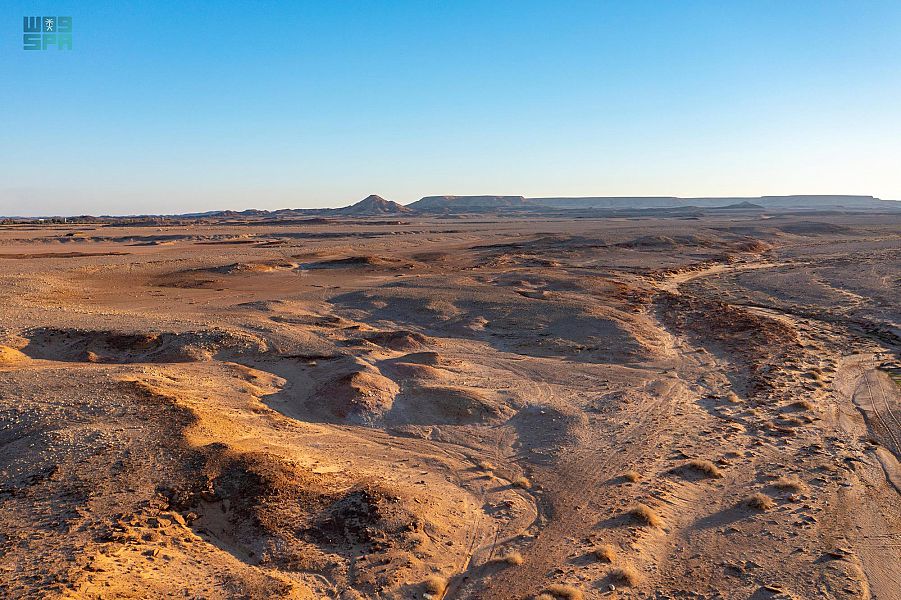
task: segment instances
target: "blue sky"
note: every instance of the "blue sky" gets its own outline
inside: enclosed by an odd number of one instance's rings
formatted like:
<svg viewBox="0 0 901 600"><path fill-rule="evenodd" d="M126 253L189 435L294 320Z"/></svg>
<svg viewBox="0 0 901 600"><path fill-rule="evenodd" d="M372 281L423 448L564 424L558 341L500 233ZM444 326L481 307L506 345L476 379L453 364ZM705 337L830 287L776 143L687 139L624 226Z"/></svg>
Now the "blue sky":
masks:
<svg viewBox="0 0 901 600"><path fill-rule="evenodd" d="M510 1L273 2L231 1L6 1L0 12L0 214L165 213L220 209L339 206L373 193L404 203L432 194L614 195L747 195L809 193L861 193L901 200L901 2L776 1L554 2ZM23 15L72 15L73 51L26 51L21 47Z"/></svg>

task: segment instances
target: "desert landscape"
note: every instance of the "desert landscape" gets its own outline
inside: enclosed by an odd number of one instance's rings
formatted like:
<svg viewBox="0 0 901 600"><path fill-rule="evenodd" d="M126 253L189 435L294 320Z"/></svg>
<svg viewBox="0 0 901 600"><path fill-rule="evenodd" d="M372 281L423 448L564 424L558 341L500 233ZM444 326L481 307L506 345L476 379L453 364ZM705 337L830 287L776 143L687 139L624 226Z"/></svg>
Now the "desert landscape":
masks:
<svg viewBox="0 0 901 600"><path fill-rule="evenodd" d="M404 207L374 196L343 210L255 211L144 218L10 219L0 230L0 593L5 598L207 598L571 600L607 598L682 599L900 599L901 591L901 214L894 204L868 198L849 204L794 199L602 200L431 197Z"/></svg>

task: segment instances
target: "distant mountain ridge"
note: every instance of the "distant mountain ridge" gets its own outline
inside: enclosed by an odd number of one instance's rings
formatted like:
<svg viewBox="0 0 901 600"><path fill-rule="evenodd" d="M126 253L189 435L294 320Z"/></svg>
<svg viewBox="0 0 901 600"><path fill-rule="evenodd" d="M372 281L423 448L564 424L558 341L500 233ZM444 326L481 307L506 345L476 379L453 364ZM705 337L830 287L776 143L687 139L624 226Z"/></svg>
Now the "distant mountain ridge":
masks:
<svg viewBox="0 0 901 600"><path fill-rule="evenodd" d="M484 195L480 196L446 196L428 196L410 204L406 207L420 213L456 213L510 211L524 211L541 212L567 210L622 210L627 211L657 209L676 210L693 208L746 210L777 209L817 209L824 210L847 209L901 209L901 203L862 195L809 195L742 197L708 197L686 198L665 196L659 197L537 197Z"/></svg>
<svg viewBox="0 0 901 600"><path fill-rule="evenodd" d="M340 208L289 208L273 210L248 209L239 211L223 210L171 215L155 215L54 217L50 216L43 218L63 222L126 221L134 223L144 220L151 224L161 220L183 219L213 219L248 220L253 222L323 219L331 217L351 217L472 214L489 213L538 214L600 216L638 216L651 214L677 216L701 215L703 210L759 211L772 210L837 211L854 211L859 210L901 212L901 201L885 200L865 195L801 195L746 197L711 197L683 198L671 196L527 197L515 195L471 195L463 196L447 195L427 196L405 206L373 194L354 204ZM40 217L3 217L9 222L38 221Z"/></svg>
<svg viewBox="0 0 901 600"><path fill-rule="evenodd" d="M541 206L569 209L605 208L612 209L623 209L697 207L701 208L722 207L747 203L766 208L794 208L817 209L842 208L883 208L895 205L894 201L878 199L872 196L860 195L789 195L783 196L740 197L628 197L567 197L527 198L529 202Z"/></svg>
<svg viewBox="0 0 901 600"><path fill-rule="evenodd" d="M535 205L522 196L503 196L482 195L478 196L427 196L406 206L414 211L427 212L458 212L462 211L473 212L480 212L488 210L492 210L533 207Z"/></svg>

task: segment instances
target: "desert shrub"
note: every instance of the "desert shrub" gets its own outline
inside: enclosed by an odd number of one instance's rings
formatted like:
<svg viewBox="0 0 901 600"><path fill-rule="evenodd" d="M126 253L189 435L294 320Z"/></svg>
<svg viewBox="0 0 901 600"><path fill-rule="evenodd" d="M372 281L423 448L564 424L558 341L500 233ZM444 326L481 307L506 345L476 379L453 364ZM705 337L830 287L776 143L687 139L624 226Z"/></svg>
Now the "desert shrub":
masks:
<svg viewBox="0 0 901 600"><path fill-rule="evenodd" d="M807 485L796 476L781 476L773 482L772 486L778 489L795 492L803 492L808 489Z"/></svg>
<svg viewBox="0 0 901 600"><path fill-rule="evenodd" d="M531 487L531 483L528 478L524 477L525 476L521 476L512 481L512 485L516 487L524 489L528 489Z"/></svg>
<svg viewBox="0 0 901 600"><path fill-rule="evenodd" d="M517 551L511 551L500 557L499 561L512 565L521 565L523 562L523 558L521 554Z"/></svg>
<svg viewBox="0 0 901 600"><path fill-rule="evenodd" d="M752 509L763 511L771 509L775 504L771 498L763 493L758 492L748 496L745 500L745 504Z"/></svg>
<svg viewBox="0 0 901 600"><path fill-rule="evenodd" d="M636 569L628 565L615 568L609 573L612 580L622 585L632 587L636 586L641 580L641 575Z"/></svg>
<svg viewBox="0 0 901 600"><path fill-rule="evenodd" d="M798 410L810 411L814 410L815 406L810 400L803 399L790 404L791 408Z"/></svg>
<svg viewBox="0 0 901 600"><path fill-rule="evenodd" d="M640 481L641 477L637 471L633 470L629 470L622 474L622 478L627 481L634 483Z"/></svg>
<svg viewBox="0 0 901 600"><path fill-rule="evenodd" d="M566 600L584 600L584 595L580 590L572 586L564 584L554 584L546 587L546 592L550 594L555 600L559 599Z"/></svg>
<svg viewBox="0 0 901 600"><path fill-rule="evenodd" d="M424 580L423 585L426 592L433 595L440 595L447 589L448 583L447 579L438 575L431 575Z"/></svg>
<svg viewBox="0 0 901 600"><path fill-rule="evenodd" d="M705 459L693 459L684 464L682 468L691 470L699 473L709 478L721 478L722 475L718 467L710 461Z"/></svg>
<svg viewBox="0 0 901 600"><path fill-rule="evenodd" d="M640 523L653 527L659 527L663 525L663 521L655 511L643 503L640 503L628 510L628 515Z"/></svg>
<svg viewBox="0 0 901 600"><path fill-rule="evenodd" d="M487 460L483 460L478 463L478 467L482 470L487 471L494 471L496 468L494 464Z"/></svg>
<svg viewBox="0 0 901 600"><path fill-rule="evenodd" d="M604 544L593 550L593 553L596 558L607 563L614 563L617 557L617 550L610 544Z"/></svg>
<svg viewBox="0 0 901 600"><path fill-rule="evenodd" d="M407 539L412 547L418 547L425 546L429 541L429 537L425 533L417 532L413 532L407 535Z"/></svg>

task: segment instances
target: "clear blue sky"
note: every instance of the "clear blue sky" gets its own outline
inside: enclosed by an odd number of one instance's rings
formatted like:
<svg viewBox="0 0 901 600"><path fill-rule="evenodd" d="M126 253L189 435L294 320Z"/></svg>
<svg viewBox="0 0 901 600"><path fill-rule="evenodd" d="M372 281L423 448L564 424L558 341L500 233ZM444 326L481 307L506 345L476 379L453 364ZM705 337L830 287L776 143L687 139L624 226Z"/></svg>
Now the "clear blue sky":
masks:
<svg viewBox="0 0 901 600"><path fill-rule="evenodd" d="M615 195L748 195L807 193L859 193L901 199L901 1L617 1L564 2L440 0L364 2L324 0L318 2L5 0L0 7L0 214L163 213L225 208L338 206L374 193L405 203L431 194ZM25 51L22 47L22 16L44 14L73 16L73 51Z"/></svg>

